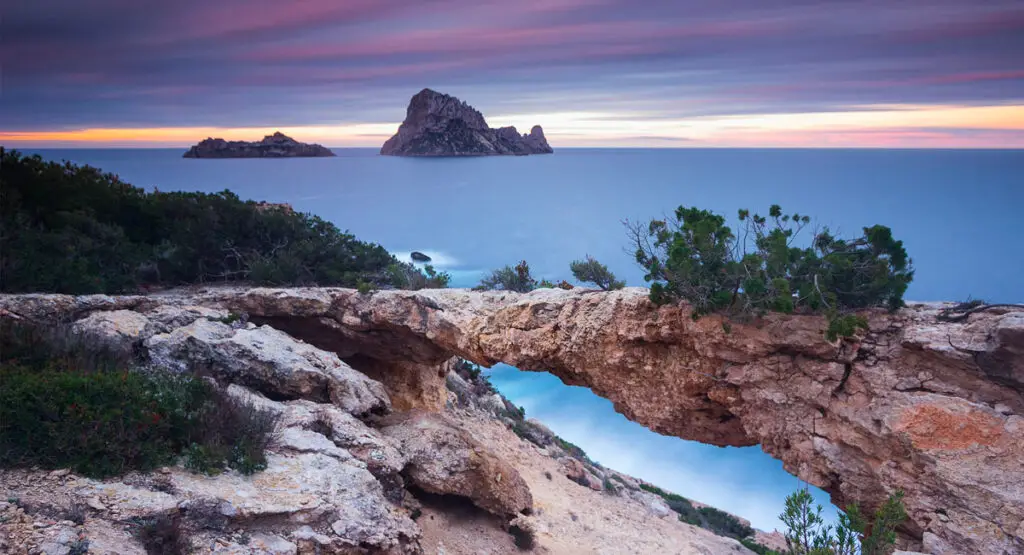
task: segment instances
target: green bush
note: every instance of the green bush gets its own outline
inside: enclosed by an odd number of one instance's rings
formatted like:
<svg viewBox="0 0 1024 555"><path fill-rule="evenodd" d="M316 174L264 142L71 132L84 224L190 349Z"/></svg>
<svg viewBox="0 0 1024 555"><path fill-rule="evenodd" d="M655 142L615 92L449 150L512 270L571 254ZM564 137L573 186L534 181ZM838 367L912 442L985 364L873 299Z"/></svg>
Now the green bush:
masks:
<svg viewBox="0 0 1024 555"><path fill-rule="evenodd" d="M247 474L265 467L264 451L276 425L276 417L235 400L200 378L157 370L136 371L126 354L95 346L94 342L65 330L43 331L2 321L0 325L0 416L0 467L38 466L46 469L69 468L86 476L103 477L121 474L130 470L148 470L172 462L186 450L190 467L207 471L227 465Z"/></svg>
<svg viewBox="0 0 1024 555"><path fill-rule="evenodd" d="M527 261L522 261L514 267L506 266L502 268L492 271L491 275L484 278L476 288L478 290L503 290L524 293L529 292L539 287L539 283L532 277Z"/></svg>
<svg viewBox="0 0 1024 555"><path fill-rule="evenodd" d="M115 475L134 469L150 469L169 463L189 440L189 423L201 410L205 393L202 382L165 375L147 375L137 372L113 369L88 372L57 368L32 369L4 364L0 368L0 379L4 384L0 396L0 467L39 465L44 468L70 468L83 475L101 477Z"/></svg>
<svg viewBox="0 0 1024 555"><path fill-rule="evenodd" d="M712 507L700 507L699 511L701 518L703 527L719 535L733 538L739 540L752 536L755 532L750 526L743 523L733 515Z"/></svg>
<svg viewBox="0 0 1024 555"><path fill-rule="evenodd" d="M438 273L432 265L425 265L422 271L413 265L405 262L397 262L388 267L387 272L391 285L400 289L413 290L447 288L451 279L450 273L442 272Z"/></svg>
<svg viewBox="0 0 1024 555"><path fill-rule="evenodd" d="M587 254L586 259L573 261L570 265L570 270L577 281L584 283L592 283L603 290L614 290L623 288L626 285L624 281L617 280L615 276L609 271L606 265L602 264Z"/></svg>
<svg viewBox="0 0 1024 555"><path fill-rule="evenodd" d="M825 228L815 233L807 247L797 247L797 236L810 222L809 216L784 214L778 205L772 205L767 217L740 210L741 239L727 226L722 216L696 208L679 207L671 219L650 221L647 225L627 224L636 260L646 271L645 280L651 283L651 300L658 304L684 300L693 306L695 316L712 312L724 312L735 315L758 316L770 311L786 312L823 312L836 317L858 309L880 306L895 309L903 306L903 295L913 277L912 264L901 241L894 240L890 228L878 225L864 228L862 236L848 240L835 237Z"/></svg>
<svg viewBox="0 0 1024 555"><path fill-rule="evenodd" d="M839 514L839 521L835 527L826 525L821 515L822 505L815 506L809 492L805 489L800 489L786 498L785 510L779 517L788 529L785 534L789 555L888 555L894 550L896 539L895 530L907 517L902 500L904 492L898 491L890 495L884 503L877 509L870 523L855 503Z"/></svg>
<svg viewBox="0 0 1024 555"><path fill-rule="evenodd" d="M93 167L43 161L39 156L28 157L0 148L0 243L5 249L0 261L0 292L116 293L136 290L142 286L173 286L203 282L244 281L267 285L330 285L354 287L360 280L382 287L399 285L389 268L400 263L381 246L360 241L320 218L279 207L245 201L228 191L213 194L186 192L145 192ZM426 282L447 285L443 274L423 277Z"/></svg>

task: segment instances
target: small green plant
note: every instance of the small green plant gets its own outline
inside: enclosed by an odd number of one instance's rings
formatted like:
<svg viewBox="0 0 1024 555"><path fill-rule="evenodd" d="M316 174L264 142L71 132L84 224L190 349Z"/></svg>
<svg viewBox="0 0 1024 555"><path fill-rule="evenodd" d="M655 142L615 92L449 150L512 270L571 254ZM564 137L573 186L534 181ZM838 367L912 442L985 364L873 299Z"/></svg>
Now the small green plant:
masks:
<svg viewBox="0 0 1024 555"><path fill-rule="evenodd" d="M359 294L365 295L370 293L375 290L374 285L369 282L361 280L357 282L356 288Z"/></svg>
<svg viewBox="0 0 1024 555"><path fill-rule="evenodd" d="M825 334L828 340L835 341L839 338L849 338L854 336L858 330L868 330L869 326L867 321L863 316L857 315L843 315L830 318Z"/></svg>
<svg viewBox="0 0 1024 555"><path fill-rule="evenodd" d="M240 314L233 312L229 312L229 314L225 316L218 319L218 321L222 323L227 325L231 325L237 322L241 321L242 317Z"/></svg>
<svg viewBox="0 0 1024 555"><path fill-rule="evenodd" d="M609 270L606 265L602 264L588 254L585 259L573 261L570 265L570 270L577 281L584 283L592 283L603 290L614 290L624 288L625 282L617 279Z"/></svg>
<svg viewBox="0 0 1024 555"><path fill-rule="evenodd" d="M537 288L539 284L531 275L529 266L526 261L521 261L514 267L507 266L493 271L490 275L484 278L477 287L478 290L503 290L515 292L524 293L531 291Z"/></svg>
<svg viewBox="0 0 1024 555"><path fill-rule="evenodd" d="M845 513L841 513L833 534L833 527L826 524L821 515L822 505L814 505L810 493L805 489L800 489L786 498L785 510L779 517L788 529L785 534L789 555L888 555L894 550L896 539L895 530L907 517L903 503L903 491L898 491L890 495L887 499L875 512L873 519L869 522L856 504L849 506Z"/></svg>

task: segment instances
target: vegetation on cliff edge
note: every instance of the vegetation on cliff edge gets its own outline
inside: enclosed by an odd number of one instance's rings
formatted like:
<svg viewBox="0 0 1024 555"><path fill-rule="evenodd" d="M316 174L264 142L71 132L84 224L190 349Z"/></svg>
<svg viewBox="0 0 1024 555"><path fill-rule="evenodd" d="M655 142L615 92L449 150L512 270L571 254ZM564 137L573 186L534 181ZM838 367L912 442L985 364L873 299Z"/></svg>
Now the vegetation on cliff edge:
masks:
<svg viewBox="0 0 1024 555"><path fill-rule="evenodd" d="M151 368L143 369L133 354L103 346L103 342L65 328L43 330L5 320L0 321L0 410L0 467L68 468L88 477L114 476L132 470L144 471L172 463L184 453L187 468L207 473L216 473L228 466L248 475L266 467L264 451L275 432L278 416L236 399L199 377Z"/></svg>
<svg viewBox="0 0 1024 555"><path fill-rule="evenodd" d="M864 228L861 236L850 239L835 237L827 227L815 231L808 244L800 246L797 238L810 222L810 217L796 213L785 215L779 205L771 205L767 217L741 209L737 215L741 225L738 235L727 225L723 216L698 208L680 206L670 218L651 220L647 225L626 222L635 260L646 271L645 280L651 283L650 299L658 305L683 300L694 306L694 317L713 312L744 318L760 316L770 311L786 313L825 313L834 322L829 331L831 337L852 334L863 322L853 319L836 320L860 309L880 306L893 310L903 306L903 296L913 277L912 263L901 241L894 239L890 228L879 225Z"/></svg>
<svg viewBox="0 0 1024 555"><path fill-rule="evenodd" d="M288 206L244 201L229 191L215 193L146 191L122 181L118 176L87 166L46 161L0 148L0 244L4 245L0 266L0 292L58 292L71 294L132 292L147 286L168 287L187 284L240 281L266 285L326 285L355 287L360 281L380 287L422 288L447 286L449 275L428 270L425 275L409 263L398 261L381 246L359 240L319 217L294 212Z"/></svg>

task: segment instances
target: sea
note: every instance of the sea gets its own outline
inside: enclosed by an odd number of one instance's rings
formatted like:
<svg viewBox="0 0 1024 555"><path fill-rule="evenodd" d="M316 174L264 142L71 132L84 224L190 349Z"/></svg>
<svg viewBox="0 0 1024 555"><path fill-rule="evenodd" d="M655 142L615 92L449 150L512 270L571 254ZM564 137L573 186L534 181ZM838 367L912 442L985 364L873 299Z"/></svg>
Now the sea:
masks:
<svg viewBox="0 0 1024 555"><path fill-rule="evenodd" d="M428 254L437 268L451 273L455 287L471 287L489 270L526 259L535 277L571 281L569 263L590 254L632 285L644 285L642 271L633 262L622 222L664 217L681 205L710 209L734 220L738 208L766 213L771 204L812 217L812 225L825 226L842 235L858 235L864 226L887 224L910 253L916 274L905 298L915 301L982 299L991 302L1024 302L1024 150L741 149L558 149L553 155L469 158L403 158L379 156L376 149L335 149L335 158L251 159L183 159L183 149L24 149L26 153L98 167L146 189L214 192L229 189L243 198L291 204L295 210L313 213L404 258L413 250ZM802 484L758 448L719 448L656 434L616 414L611 403L582 388L566 386L552 375L499 365L487 371L492 382L507 397L602 464L751 520L753 526L770 531L778 526L784 497ZM811 488L830 518L836 514L824 493Z"/></svg>

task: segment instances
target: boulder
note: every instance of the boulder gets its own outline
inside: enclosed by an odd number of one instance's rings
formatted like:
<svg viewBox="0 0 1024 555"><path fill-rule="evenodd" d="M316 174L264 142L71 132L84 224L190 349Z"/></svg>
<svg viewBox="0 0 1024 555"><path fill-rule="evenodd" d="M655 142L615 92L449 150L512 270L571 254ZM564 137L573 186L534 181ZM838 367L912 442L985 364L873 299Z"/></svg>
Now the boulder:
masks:
<svg viewBox="0 0 1024 555"><path fill-rule="evenodd" d="M413 484L430 493L458 495L469 498L478 507L502 517L511 518L532 509L532 496L526 483L515 469L500 459L445 415L420 411L389 416L382 422L381 433L399 443L401 452L409 460L404 473Z"/></svg>

